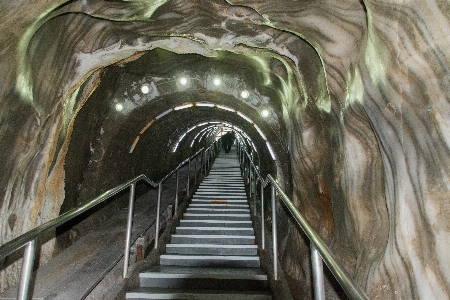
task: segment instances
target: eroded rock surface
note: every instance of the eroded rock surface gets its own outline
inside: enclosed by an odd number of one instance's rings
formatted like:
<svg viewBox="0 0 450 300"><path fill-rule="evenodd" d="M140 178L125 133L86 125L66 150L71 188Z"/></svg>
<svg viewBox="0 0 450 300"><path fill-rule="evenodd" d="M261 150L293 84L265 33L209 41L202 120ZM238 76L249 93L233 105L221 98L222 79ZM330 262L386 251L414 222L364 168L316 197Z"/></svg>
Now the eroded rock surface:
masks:
<svg viewBox="0 0 450 300"><path fill-rule="evenodd" d="M261 165L271 172L275 171L300 210L329 244L341 262L372 299L448 299L450 294L449 217L450 160L449 107L449 6L441 1L278 1L96 1L18 1L0 4L0 68L2 72L0 90L0 156L3 166L0 170L0 240L1 244L89 199L98 192L138 173L152 170L157 177L172 167L172 163L193 151L189 143L201 129L193 129L180 144L180 152L170 153L181 135L195 125L216 120L229 122L243 129L254 140ZM308 249L296 227L282 219L282 262L286 273L293 283L303 287L306 297L310 295ZM260 128L275 150L277 162L273 164L265 141L253 125L234 112L214 108L201 110L192 108L157 117L180 104L206 101L231 108L245 114ZM0 291L16 281L18 267L14 265L1 272ZM176 84L180 73L195 78L195 85L181 92ZM153 93L143 97L138 88L144 81L153 84ZM223 72L224 84L219 88L212 86L209 79ZM54 243L52 238L42 252L42 262L50 257ZM273 113L270 120L260 118L259 111L264 106ZM126 110L121 115L114 111L114 104L124 101ZM243 87L252 93L250 100L238 96ZM152 149L158 160L146 160L147 149ZM332 288L327 288L330 297L339 297Z"/></svg>

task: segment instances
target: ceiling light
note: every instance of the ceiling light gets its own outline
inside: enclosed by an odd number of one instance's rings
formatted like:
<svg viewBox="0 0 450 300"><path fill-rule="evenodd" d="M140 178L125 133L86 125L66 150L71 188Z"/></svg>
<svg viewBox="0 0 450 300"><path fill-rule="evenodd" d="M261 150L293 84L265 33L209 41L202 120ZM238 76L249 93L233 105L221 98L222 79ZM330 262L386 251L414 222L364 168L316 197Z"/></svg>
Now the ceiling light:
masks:
<svg viewBox="0 0 450 300"><path fill-rule="evenodd" d="M123 110L124 107L123 104L119 103L118 102L115 106L116 111L120 111L119 112Z"/></svg>
<svg viewBox="0 0 450 300"><path fill-rule="evenodd" d="M179 81L182 86L187 85L188 81L189 80L185 77L181 77Z"/></svg>
<svg viewBox="0 0 450 300"><path fill-rule="evenodd" d="M174 110L179 110L191 107L194 105L191 103L189 104L187 104L175 107Z"/></svg>
<svg viewBox="0 0 450 300"><path fill-rule="evenodd" d="M217 108L233 112L235 112L235 110L226 106L218 105L216 105Z"/></svg>
<svg viewBox="0 0 450 300"><path fill-rule="evenodd" d="M217 77L213 79L213 83L215 86L219 86L221 83L221 79Z"/></svg>
<svg viewBox="0 0 450 300"><path fill-rule="evenodd" d="M261 112L261 115L265 118L269 116L270 114L270 113L267 109L263 109Z"/></svg>
<svg viewBox="0 0 450 300"><path fill-rule="evenodd" d="M195 105L201 107L214 107L215 105L213 103L201 102L196 102Z"/></svg>
<svg viewBox="0 0 450 300"><path fill-rule="evenodd" d="M237 110L237 114L243 118L250 123L253 123L253 121L248 117L242 113L238 111Z"/></svg>
<svg viewBox="0 0 450 300"><path fill-rule="evenodd" d="M144 85L142 85L141 90L143 94L148 94L150 90L149 86L146 84Z"/></svg>
<svg viewBox="0 0 450 300"><path fill-rule="evenodd" d="M249 97L249 92L246 90L245 90L241 92L241 97L245 99Z"/></svg>

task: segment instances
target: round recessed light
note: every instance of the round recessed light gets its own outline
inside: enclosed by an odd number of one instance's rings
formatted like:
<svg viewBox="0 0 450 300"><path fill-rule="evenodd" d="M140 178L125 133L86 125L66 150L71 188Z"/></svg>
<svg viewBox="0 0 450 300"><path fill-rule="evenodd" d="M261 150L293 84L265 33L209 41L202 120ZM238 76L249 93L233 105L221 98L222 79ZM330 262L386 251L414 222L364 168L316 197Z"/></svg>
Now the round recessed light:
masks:
<svg viewBox="0 0 450 300"><path fill-rule="evenodd" d="M122 105L124 104L119 103L115 104L115 107L116 111L120 111L119 112L123 110L124 106Z"/></svg>
<svg viewBox="0 0 450 300"><path fill-rule="evenodd" d="M213 79L213 83L215 86L219 86L221 83L221 79L217 77Z"/></svg>
<svg viewBox="0 0 450 300"><path fill-rule="evenodd" d="M270 113L267 109L263 109L261 112L261 114L263 117L267 117L271 114Z"/></svg>
<svg viewBox="0 0 450 300"><path fill-rule="evenodd" d="M148 85L142 85L141 90L143 94L148 94L150 90L150 89Z"/></svg>
<svg viewBox="0 0 450 300"><path fill-rule="evenodd" d="M185 77L181 77L179 81L182 86L187 85L188 81L189 80Z"/></svg>
<svg viewBox="0 0 450 300"><path fill-rule="evenodd" d="M241 92L241 97L244 98L248 98L249 96L249 92L246 90L245 90Z"/></svg>

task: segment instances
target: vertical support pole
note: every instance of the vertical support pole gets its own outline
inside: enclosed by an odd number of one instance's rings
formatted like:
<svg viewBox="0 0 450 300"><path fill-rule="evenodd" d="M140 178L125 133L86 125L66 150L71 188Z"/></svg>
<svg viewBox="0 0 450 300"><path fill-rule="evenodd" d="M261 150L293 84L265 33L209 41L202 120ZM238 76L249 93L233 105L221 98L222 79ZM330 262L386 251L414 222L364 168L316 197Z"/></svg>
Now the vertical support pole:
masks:
<svg viewBox="0 0 450 300"><path fill-rule="evenodd" d="M203 175L206 175L206 151L207 150L203 151L203 155L202 168Z"/></svg>
<svg viewBox="0 0 450 300"><path fill-rule="evenodd" d="M262 182L261 185L261 238L262 248L264 251L265 247L265 224L264 205L264 186Z"/></svg>
<svg viewBox="0 0 450 300"><path fill-rule="evenodd" d="M197 169L198 169L197 165L198 161L198 156L195 157L194 166L194 183L196 186L197 182Z"/></svg>
<svg viewBox="0 0 450 300"><path fill-rule="evenodd" d="M17 299L23 300L27 300L29 292L34 262L36 250L36 246L37 242L35 238L34 240L28 242L25 249L23 259L20 282Z"/></svg>
<svg viewBox="0 0 450 300"><path fill-rule="evenodd" d="M254 181L254 192L253 196L254 208L254 216L258 215L257 214L257 183L258 183L256 170L255 169L254 176L255 180Z"/></svg>
<svg viewBox="0 0 450 300"><path fill-rule="evenodd" d="M176 172L176 189L174 209L174 213L176 216L177 212L177 211L179 203L178 191L179 189L179 169L177 169Z"/></svg>
<svg viewBox="0 0 450 300"><path fill-rule="evenodd" d="M186 192L188 198L190 194L190 177L191 161L189 157L188 164L187 177Z"/></svg>
<svg viewBox="0 0 450 300"><path fill-rule="evenodd" d="M255 207L256 209L257 195L257 185L259 181L259 178L256 171L256 166L254 169L254 178L253 176L254 180L253 179L254 183L254 190L253 199L255 203Z"/></svg>
<svg viewBox="0 0 450 300"><path fill-rule="evenodd" d="M126 237L125 245L124 258L123 278L127 278L127 273L129 261L130 246L131 240L131 233L133 218L133 211L135 196L135 188L136 184L134 181L130 186L129 204L127 224Z"/></svg>
<svg viewBox="0 0 450 300"><path fill-rule="evenodd" d="M247 180L250 188L250 192L251 190L251 159L252 158L248 157L248 175ZM250 193L251 196L251 192Z"/></svg>
<svg viewBox="0 0 450 300"><path fill-rule="evenodd" d="M155 240L154 249L156 249L158 248L159 240L159 236L160 218L160 213L161 199L162 187L162 183L160 183L158 187L158 191L157 210L156 221L155 228L156 226L155 233Z"/></svg>
<svg viewBox="0 0 450 300"><path fill-rule="evenodd" d="M272 229L273 249L273 259L274 279L278 281L278 266L277 264L278 260L277 239L277 229L276 222L277 224L276 213L276 194L274 185L272 183L271 187L272 205Z"/></svg>
<svg viewBox="0 0 450 300"><path fill-rule="evenodd" d="M322 258L317 250L313 244L311 242L311 258L313 278L314 292L314 299L317 300L325 300L324 281L323 267L323 263Z"/></svg>
<svg viewBox="0 0 450 300"><path fill-rule="evenodd" d="M253 197L252 196L252 171L251 164L249 161L249 198Z"/></svg>

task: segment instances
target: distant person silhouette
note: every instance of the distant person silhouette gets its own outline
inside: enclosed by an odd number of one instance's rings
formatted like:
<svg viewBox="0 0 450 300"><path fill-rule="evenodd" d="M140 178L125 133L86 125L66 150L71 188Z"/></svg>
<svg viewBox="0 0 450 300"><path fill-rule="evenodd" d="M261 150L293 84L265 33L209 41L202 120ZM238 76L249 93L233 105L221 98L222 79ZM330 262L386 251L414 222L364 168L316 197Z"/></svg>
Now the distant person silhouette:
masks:
<svg viewBox="0 0 450 300"><path fill-rule="evenodd" d="M235 133L229 131L224 135L222 139L223 141L223 148L225 152L225 153L229 153L232 145L233 145L235 137Z"/></svg>

